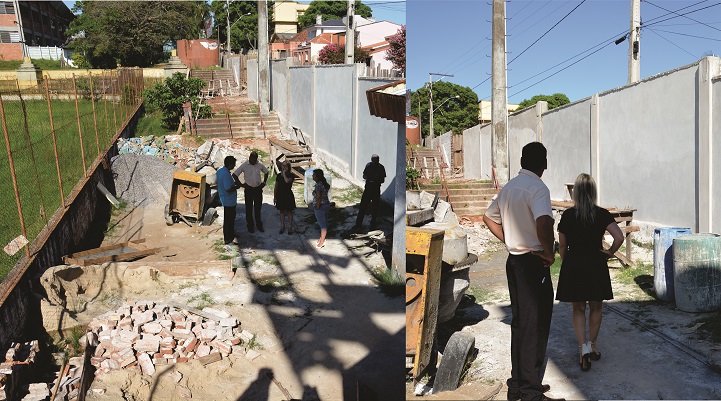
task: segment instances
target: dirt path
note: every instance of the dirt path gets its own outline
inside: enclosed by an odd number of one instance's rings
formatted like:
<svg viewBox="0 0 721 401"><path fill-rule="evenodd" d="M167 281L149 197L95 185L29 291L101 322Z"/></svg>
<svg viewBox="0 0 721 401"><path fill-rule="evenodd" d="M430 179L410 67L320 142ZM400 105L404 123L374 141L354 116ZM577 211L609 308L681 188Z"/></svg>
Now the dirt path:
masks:
<svg viewBox="0 0 721 401"><path fill-rule="evenodd" d="M371 269L385 266L384 258L364 241L348 239L346 230L354 224L358 191L338 177L333 177L334 199L339 207L331 213L329 237L323 249L314 247L319 234L313 213L303 207L302 184L297 185L296 234L279 234L278 213L272 205L272 191L266 190L262 212L266 233L246 233L241 193L236 226L241 246L231 255L222 248L222 221L208 227L188 226L182 223L166 226L163 216L163 205L155 204L143 209L130 207L116 217L119 223L105 244L145 237L147 247L167 247L159 253L132 263L114 263L96 267L95 273L87 272L87 277L97 277L97 284L80 296L85 303L76 318L83 323L127 300L149 300L161 303L172 302L199 308L209 306L229 312L241 322L242 328L256 335L254 345L245 348L260 353L240 353L204 367L196 361L159 368L152 377L142 376L137 369L120 370L99 377L92 386L98 390L88 400L182 400L178 387L188 388L196 400L282 400L288 398L281 386L296 400L355 400L359 389L379 395L381 399L403 399L403 368L404 316L403 297L387 297L372 282ZM379 228L389 235L392 231L392 218L386 215Z"/></svg>
<svg viewBox="0 0 721 401"><path fill-rule="evenodd" d="M579 369L577 345L571 324L571 309L569 304L555 302L547 354L547 363L543 382L551 386L550 396L576 400L581 399L721 399L721 376L709 366L709 357L718 358L721 346L710 342L701 322L714 317L718 320L718 313L687 313L677 310L672 303L659 302L646 293L653 278L653 269L643 268L622 269L615 263L611 270L615 299L604 303L602 327L598 345L602 353L602 359L592 363L591 371L583 372ZM471 269L471 292L476 298L476 303L462 303L453 320L439 327L440 343L457 329L473 334L478 353L460 387L457 391L426 397L407 395L408 399L445 399L462 400L495 399L502 400L506 398L505 381L510 373L510 305L505 274L506 250L496 248L489 252L481 252L478 264ZM646 249L634 246L634 257L648 264L652 264L652 254ZM487 239L487 235L475 229L474 233Z"/></svg>

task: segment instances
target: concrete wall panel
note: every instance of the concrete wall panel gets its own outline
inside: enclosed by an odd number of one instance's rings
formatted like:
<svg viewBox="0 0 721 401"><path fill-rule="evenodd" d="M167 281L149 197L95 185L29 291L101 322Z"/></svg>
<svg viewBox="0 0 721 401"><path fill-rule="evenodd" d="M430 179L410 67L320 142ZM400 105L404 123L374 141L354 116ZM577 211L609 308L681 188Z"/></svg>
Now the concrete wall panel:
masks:
<svg viewBox="0 0 721 401"><path fill-rule="evenodd" d="M716 138L721 138L721 76L717 79L713 80L712 87L712 96L713 108L716 112L713 118L713 138L717 139L713 141L713 153L714 157L712 163L713 169L718 172L721 165L721 141ZM716 232L721 232L721 204L715 202L712 215L713 229ZM721 202L721 176L715 174L714 178L713 197L717 202Z"/></svg>
<svg viewBox="0 0 721 401"><path fill-rule="evenodd" d="M289 67L290 87L290 115L289 120L291 126L295 126L299 128L306 134L312 136L314 131L313 120L313 91L314 67Z"/></svg>
<svg viewBox="0 0 721 401"><path fill-rule="evenodd" d="M385 166L387 177L381 188L382 198L392 204L395 197L393 182L397 168L396 164L398 143L398 123L383 118L371 116L365 91L394 81L393 79L361 78L358 82L358 114L357 137L356 142L357 146L355 166L352 170L352 175L362 181L362 173L365 166L369 161L372 154L379 154L380 162ZM404 139L405 137L405 125L402 123Z"/></svg>
<svg viewBox="0 0 721 401"><path fill-rule="evenodd" d="M521 169L520 162L522 148L527 144L538 140L540 136L537 132L538 120L540 116L537 116L536 107L531 107L509 116L508 122L508 140L509 162L509 178L515 177Z"/></svg>
<svg viewBox="0 0 721 401"><path fill-rule="evenodd" d="M247 92L249 99L253 100L258 101L259 97L258 90L258 59L252 59L247 61L247 72L248 84Z"/></svg>
<svg viewBox="0 0 721 401"><path fill-rule="evenodd" d="M599 173L596 178L600 188L600 201L602 205L622 208L631 207L638 210L634 215L635 219L672 226L696 227L696 178L697 108L696 77L698 66L693 65L659 77L641 82L631 87L600 94Z"/></svg>
<svg viewBox="0 0 721 401"><path fill-rule="evenodd" d="M349 169L352 158L351 147L352 142L353 108L349 106L354 104L353 98L354 94L354 66L335 65L333 66L316 66L317 77L316 82L315 100L316 104L315 113L315 147L332 155L344 164L348 164L345 169Z"/></svg>
<svg viewBox="0 0 721 401"><path fill-rule="evenodd" d="M590 144L590 100L587 99L549 111L542 116L543 132L543 142L548 152L548 168L544 173L543 180L550 189L552 199L569 199L565 184L574 182L579 173L591 173Z"/></svg>
<svg viewBox="0 0 721 401"><path fill-rule="evenodd" d="M288 80L289 74L288 65L286 60L271 60L270 63L271 72L270 79L270 106L271 110L277 111L281 121L282 131L287 133L289 110L288 96L289 84Z"/></svg>

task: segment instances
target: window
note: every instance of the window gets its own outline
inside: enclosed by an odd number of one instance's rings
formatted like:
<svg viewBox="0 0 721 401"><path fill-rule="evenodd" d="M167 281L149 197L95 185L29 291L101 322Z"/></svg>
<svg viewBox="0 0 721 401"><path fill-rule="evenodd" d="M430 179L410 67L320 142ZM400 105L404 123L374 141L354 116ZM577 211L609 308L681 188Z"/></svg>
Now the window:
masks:
<svg viewBox="0 0 721 401"><path fill-rule="evenodd" d="M13 2L0 2L0 14L15 14L15 10Z"/></svg>
<svg viewBox="0 0 721 401"><path fill-rule="evenodd" d="M0 43L19 43L20 41L20 36L19 32L15 31L0 30Z"/></svg>

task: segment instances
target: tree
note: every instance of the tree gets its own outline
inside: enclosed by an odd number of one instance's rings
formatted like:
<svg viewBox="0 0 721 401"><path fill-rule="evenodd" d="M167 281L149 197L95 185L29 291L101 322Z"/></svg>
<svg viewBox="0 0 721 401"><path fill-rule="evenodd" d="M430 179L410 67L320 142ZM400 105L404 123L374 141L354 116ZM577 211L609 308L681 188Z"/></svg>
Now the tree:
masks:
<svg viewBox="0 0 721 401"><path fill-rule="evenodd" d="M319 51L318 60L323 64L345 64L345 45L342 46L334 44L329 44ZM354 53L354 62L364 63L369 56L369 53L359 47L356 47Z"/></svg>
<svg viewBox="0 0 721 401"><path fill-rule="evenodd" d="M181 73L175 73L172 77L168 77L163 83L156 84L154 88L148 89L142 93L147 102L147 111L152 113L156 110L160 110L163 115L163 125L167 128L172 129L176 127L183 113L183 104L187 102L191 102L191 108L198 111L198 114L201 118L210 116L210 108L207 104L201 106L199 96L201 89L205 86L205 82L199 79L191 77L186 79L185 75Z"/></svg>
<svg viewBox="0 0 721 401"><path fill-rule="evenodd" d="M392 63L394 68L399 70L405 73L406 61L406 26L404 25L397 31L399 32L389 38L389 43L390 47L385 58Z"/></svg>
<svg viewBox="0 0 721 401"><path fill-rule="evenodd" d="M258 1L234 1L230 3L230 13L229 17L231 26L231 48L235 50L241 49L246 50L257 47L258 31ZM214 38L219 38L221 43L227 42L227 33L228 17L226 9L227 4L225 0L213 0L210 5L210 10L213 12L215 28L211 37ZM267 1L268 15L268 21L271 21L273 17L273 1Z"/></svg>
<svg viewBox="0 0 721 401"><path fill-rule="evenodd" d="M550 110L563 105L570 103L569 98L564 94L556 93L552 95L538 95L534 96L530 99L526 99L519 103L519 107L518 110L521 110L530 107L534 105L539 101L546 101L548 104L548 109Z"/></svg>
<svg viewBox="0 0 721 401"><path fill-rule="evenodd" d="M478 116L479 110L477 94L467 87L443 81L433 82L434 130L435 134L439 135L452 130L456 134L461 134L465 129L478 125ZM420 117L422 136L425 137L429 135L429 89L425 86L411 93L411 115ZM460 96L456 100L455 96Z"/></svg>
<svg viewBox="0 0 721 401"><path fill-rule="evenodd" d="M67 35L77 37L70 46L74 51L82 53L88 63L97 68L115 68L118 63L124 66L148 67L163 61L166 57L163 53L163 46L168 40L189 39L198 37L207 8L204 2L156 1L109 2L101 1L76 1L72 12L80 13L71 23Z"/></svg>
<svg viewBox="0 0 721 401"><path fill-rule="evenodd" d="M301 29L314 25L316 22L316 15L322 15L324 20L337 19L341 19L347 15L347 7L348 3L344 1L313 0L306 11L297 19ZM372 11L370 7L357 0L355 3L355 14L367 18L372 17Z"/></svg>

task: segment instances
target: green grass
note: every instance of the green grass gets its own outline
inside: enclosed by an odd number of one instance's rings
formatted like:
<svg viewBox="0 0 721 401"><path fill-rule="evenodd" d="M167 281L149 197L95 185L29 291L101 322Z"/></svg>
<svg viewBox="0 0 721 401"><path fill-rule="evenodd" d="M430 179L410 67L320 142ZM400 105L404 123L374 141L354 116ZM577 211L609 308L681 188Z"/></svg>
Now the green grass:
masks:
<svg viewBox="0 0 721 401"><path fill-rule="evenodd" d="M250 349L253 350L261 350L265 348L257 341L256 335L253 335L253 336L249 341L246 346Z"/></svg>
<svg viewBox="0 0 721 401"><path fill-rule="evenodd" d="M382 292L391 297L399 296L405 294L405 278L401 276L397 270L388 268L384 266L382 267L377 267L371 270L374 282Z"/></svg>
<svg viewBox="0 0 721 401"><path fill-rule="evenodd" d="M79 71L81 70L61 66L60 60L31 59L31 61L38 67L42 70L68 70ZM22 60L0 60L0 70L17 70L23 62Z"/></svg>
<svg viewBox="0 0 721 401"><path fill-rule="evenodd" d="M260 160L263 162L268 163L269 161L268 159L269 153L257 148L254 148L250 150L253 151L255 151L258 155Z"/></svg>
<svg viewBox="0 0 721 401"><path fill-rule="evenodd" d="M478 304L491 303L491 300L495 300L499 298L499 294L486 288L479 286L472 286L467 289L465 293L474 297L475 299L475 303Z"/></svg>
<svg viewBox="0 0 721 401"><path fill-rule="evenodd" d="M216 303L208 292L204 292L188 299L188 304L195 304L194 306L198 309L203 309L209 306L215 305Z"/></svg>
<svg viewBox="0 0 721 401"><path fill-rule="evenodd" d="M259 280L251 279L251 280L258 288L261 292L269 293L281 289L287 289L293 287L289 280L285 277L268 277L270 278L257 279Z"/></svg>
<svg viewBox="0 0 721 401"><path fill-rule="evenodd" d="M61 198L67 197L75 186L84 176L83 159L86 169L90 167L100 152L109 147L111 139L132 110L131 105L113 104L109 101L95 101L95 115L93 115L93 102L88 99L79 99L77 109L74 101L51 100L51 105L62 186L61 193L56 164L50 115L47 100L27 100L22 102L5 99L2 103L7 123L9 140L27 238L31 243L61 204ZM10 169L9 157L4 139L0 139L0 174L3 178L0 182L0 218L0 242L3 246L22 233L21 226ZM23 253L22 249L12 257L0 251L0 280L4 279Z"/></svg>
<svg viewBox="0 0 721 401"><path fill-rule="evenodd" d="M83 355L84 348L80 341L86 332L83 326L77 326L72 328L69 332L61 336L56 337L53 344L55 349L65 353L66 362L70 358Z"/></svg>
<svg viewBox="0 0 721 401"><path fill-rule="evenodd" d="M163 127L163 119L160 111L156 111L153 113L147 113L139 119L135 135L137 137L153 135L157 136L174 135L175 131Z"/></svg>
<svg viewBox="0 0 721 401"><path fill-rule="evenodd" d="M252 264L259 260L264 262L272 266L280 266L280 263L277 258L270 254L264 254L260 255L256 255L251 258L250 263Z"/></svg>
<svg viewBox="0 0 721 401"><path fill-rule="evenodd" d="M338 193L334 194L333 199L345 205L350 205L354 204L359 203L362 197L363 190L354 186L349 187L341 189L339 195Z"/></svg>
<svg viewBox="0 0 721 401"><path fill-rule="evenodd" d="M223 239L218 239L213 243L212 248L214 251L218 253L218 259L221 260L229 260L233 258L234 256L226 251L225 246Z"/></svg>

